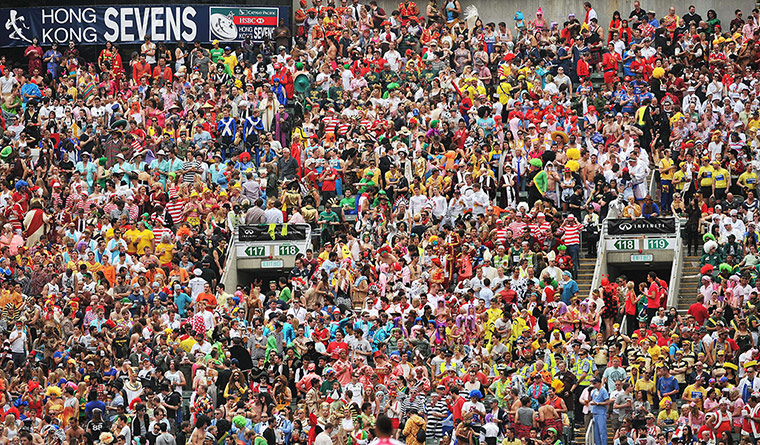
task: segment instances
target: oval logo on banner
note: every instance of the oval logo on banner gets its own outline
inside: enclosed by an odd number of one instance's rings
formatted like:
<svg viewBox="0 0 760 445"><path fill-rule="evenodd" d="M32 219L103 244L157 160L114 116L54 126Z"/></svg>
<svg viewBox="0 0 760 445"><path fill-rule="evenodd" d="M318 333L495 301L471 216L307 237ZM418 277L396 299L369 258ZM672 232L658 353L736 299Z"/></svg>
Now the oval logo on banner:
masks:
<svg viewBox="0 0 760 445"><path fill-rule="evenodd" d="M621 223L618 227L622 230L628 231L633 229L633 225L630 223Z"/></svg>
<svg viewBox="0 0 760 445"><path fill-rule="evenodd" d="M210 27L213 34L221 40L229 41L236 40L238 33L237 26L231 18L225 15L216 13L210 15Z"/></svg>

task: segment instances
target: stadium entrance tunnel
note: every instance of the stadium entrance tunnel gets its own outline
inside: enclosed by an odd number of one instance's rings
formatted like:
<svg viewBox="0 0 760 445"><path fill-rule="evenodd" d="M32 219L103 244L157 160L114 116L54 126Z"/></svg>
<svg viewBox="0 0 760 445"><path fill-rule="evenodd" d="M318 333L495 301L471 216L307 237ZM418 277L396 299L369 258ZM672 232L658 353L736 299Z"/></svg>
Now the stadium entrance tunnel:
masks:
<svg viewBox="0 0 760 445"><path fill-rule="evenodd" d="M238 269L237 274L237 285L231 289L225 289L230 294L234 293L236 286L241 285L246 294L250 289L252 284L261 283L261 292L266 293L270 291L269 283L273 281L277 282L281 276L288 277L289 273L289 270L279 269L259 269L255 270L247 269Z"/></svg>
<svg viewBox="0 0 760 445"><path fill-rule="evenodd" d="M664 280L670 288L670 281L672 266L672 261L664 262L629 262L627 263L616 263L608 262L607 267L607 274L610 281L614 281L623 274L628 281L633 281L638 287L638 283L643 283L647 282L647 276L649 272L655 272L658 278ZM638 288L634 290L638 295L639 291Z"/></svg>

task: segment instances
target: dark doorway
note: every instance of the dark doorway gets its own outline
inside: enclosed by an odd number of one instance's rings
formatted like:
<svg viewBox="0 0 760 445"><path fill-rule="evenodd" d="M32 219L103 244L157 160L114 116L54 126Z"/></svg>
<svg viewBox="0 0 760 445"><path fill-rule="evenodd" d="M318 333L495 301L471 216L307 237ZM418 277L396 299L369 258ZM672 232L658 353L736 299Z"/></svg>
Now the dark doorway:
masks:
<svg viewBox="0 0 760 445"><path fill-rule="evenodd" d="M654 271L659 279L663 280L670 285L669 281L672 268L672 263L643 263L639 264L633 263L625 264L608 264L608 273L610 281L615 281L620 275L625 275L628 281L634 281L638 293L638 284L647 281L647 276L650 271Z"/></svg>

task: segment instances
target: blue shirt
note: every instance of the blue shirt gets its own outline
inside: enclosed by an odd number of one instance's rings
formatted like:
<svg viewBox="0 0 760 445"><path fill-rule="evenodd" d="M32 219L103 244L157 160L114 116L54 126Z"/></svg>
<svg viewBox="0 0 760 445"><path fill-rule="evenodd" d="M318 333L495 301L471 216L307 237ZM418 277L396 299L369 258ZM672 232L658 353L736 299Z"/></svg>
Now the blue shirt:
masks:
<svg viewBox="0 0 760 445"><path fill-rule="evenodd" d="M664 394L680 389L677 380L672 376L669 377L660 377L657 381L656 387L659 393L664 395ZM678 393L671 395L671 398L678 398Z"/></svg>
<svg viewBox="0 0 760 445"><path fill-rule="evenodd" d="M563 283L562 293L561 296L561 301L567 305L571 304L571 297L579 291L579 287L575 281L571 279L571 280Z"/></svg>
<svg viewBox="0 0 760 445"><path fill-rule="evenodd" d="M174 300L177 307L178 313L180 317L185 318L186 313L185 309L188 304L192 303L192 300L189 295L185 292L181 292L179 295L175 296Z"/></svg>
<svg viewBox="0 0 760 445"><path fill-rule="evenodd" d="M28 82L22 86L20 92L22 96L23 102L26 103L30 98L34 97L39 98L41 97L41 93L38 86L34 83Z"/></svg>
<svg viewBox="0 0 760 445"><path fill-rule="evenodd" d="M609 398L609 394L606 388L602 387L596 391L596 389L592 390L592 395L591 399L595 402L600 403L606 402ZM608 407L605 405L592 405L591 410L593 415L602 415L606 416Z"/></svg>

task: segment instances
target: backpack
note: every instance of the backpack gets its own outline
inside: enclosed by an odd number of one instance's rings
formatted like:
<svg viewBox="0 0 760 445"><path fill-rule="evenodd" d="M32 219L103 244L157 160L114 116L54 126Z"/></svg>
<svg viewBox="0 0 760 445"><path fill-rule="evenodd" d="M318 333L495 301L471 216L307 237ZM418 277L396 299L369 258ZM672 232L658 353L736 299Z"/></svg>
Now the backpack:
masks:
<svg viewBox="0 0 760 445"><path fill-rule="evenodd" d="M424 444L426 440L426 432L424 428L420 428L417 432L415 437L417 442L420 443Z"/></svg>

